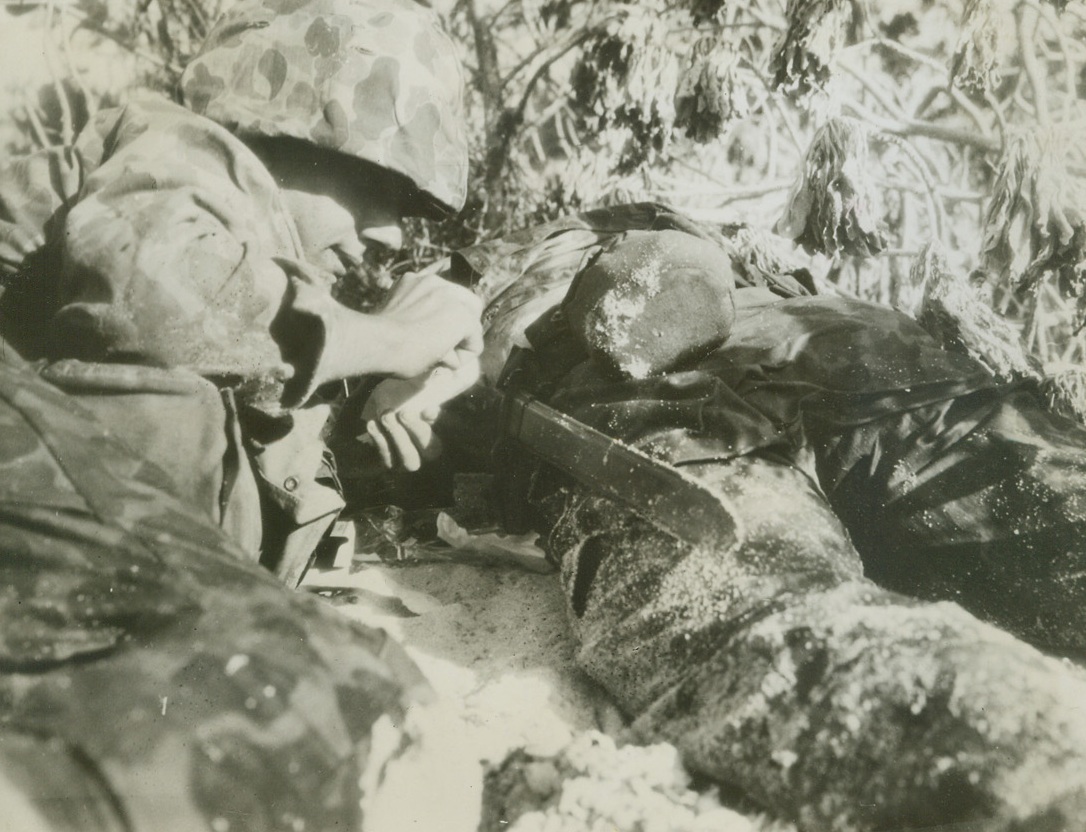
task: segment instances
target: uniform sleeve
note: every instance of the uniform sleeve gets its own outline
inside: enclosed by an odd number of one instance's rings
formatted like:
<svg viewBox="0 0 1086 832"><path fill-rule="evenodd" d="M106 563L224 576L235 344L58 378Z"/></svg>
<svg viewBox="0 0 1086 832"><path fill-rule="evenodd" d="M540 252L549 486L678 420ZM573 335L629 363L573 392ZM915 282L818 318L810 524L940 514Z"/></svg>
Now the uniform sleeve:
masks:
<svg viewBox="0 0 1086 832"><path fill-rule="evenodd" d="M332 317L331 276L300 262L296 232L268 172L231 137L187 120L168 111L165 125L132 117L118 125L109 157L88 179L77 205L69 212L63 230L61 308L55 319L56 354L93 360L128 360L160 366L182 366L234 388L241 399L268 410L290 409L308 398Z"/></svg>

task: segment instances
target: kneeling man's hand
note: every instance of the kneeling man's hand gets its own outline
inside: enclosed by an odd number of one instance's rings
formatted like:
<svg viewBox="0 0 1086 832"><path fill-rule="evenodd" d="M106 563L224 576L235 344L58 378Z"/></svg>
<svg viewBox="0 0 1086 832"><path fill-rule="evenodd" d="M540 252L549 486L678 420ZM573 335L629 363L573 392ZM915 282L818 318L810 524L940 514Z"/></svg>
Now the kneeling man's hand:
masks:
<svg viewBox="0 0 1086 832"><path fill-rule="evenodd" d="M417 378L439 364L455 370L463 363L470 364L482 352L481 301L468 289L435 276L409 273L398 280L383 307L377 314L378 321L391 332L381 346L374 344L372 348L385 350L383 371L405 378Z"/></svg>
<svg viewBox="0 0 1086 832"><path fill-rule="evenodd" d="M362 414L368 436L377 448L385 468L393 468L398 464L408 471L417 471L423 462L436 458L440 452L440 442L432 427L444 403L470 387L479 378L479 362L476 354L458 354L456 367L440 366L429 372L407 379L389 378L377 385L363 409Z"/></svg>

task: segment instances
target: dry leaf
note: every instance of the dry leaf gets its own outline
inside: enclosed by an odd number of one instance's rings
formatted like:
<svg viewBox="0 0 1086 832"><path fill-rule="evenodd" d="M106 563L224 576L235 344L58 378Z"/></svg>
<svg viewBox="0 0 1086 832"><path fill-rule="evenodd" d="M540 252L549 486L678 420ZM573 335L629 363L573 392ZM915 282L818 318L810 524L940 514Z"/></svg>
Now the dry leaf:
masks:
<svg viewBox="0 0 1086 832"><path fill-rule="evenodd" d="M775 88L802 95L823 87L830 76L829 68L837 52L847 41L848 31L853 18L853 5L847 0L789 0L786 12L788 27L783 39L772 55L770 67Z"/></svg>
<svg viewBox="0 0 1086 832"><path fill-rule="evenodd" d="M913 283L925 287L917 321L948 350L964 353L983 364L992 374L1006 381L1028 378L1038 380L1041 376L1039 365L1025 352L1019 333L1009 321L997 313L965 276L951 271L947 265L945 254L938 243L929 243L913 265L911 276Z"/></svg>
<svg viewBox="0 0 1086 832"><path fill-rule="evenodd" d="M1020 291L1031 289L1044 274L1055 275L1061 295L1082 299L1086 286L1086 188L1081 177L1069 168L1070 142L1076 140L1067 129L1050 128L1018 131L1009 135L998 167L992 201L987 212L981 255L984 267L994 278L1010 282Z"/></svg>
<svg viewBox="0 0 1086 832"><path fill-rule="evenodd" d="M877 193L870 172L868 138L860 122L845 118L835 118L826 123L815 135L806 155L801 179L793 189L785 214L778 225L778 231L812 251L825 253L867 256L882 250L885 244L879 221Z"/></svg>
<svg viewBox="0 0 1086 832"><path fill-rule="evenodd" d="M702 143L718 138L729 122L747 117L751 111L744 88L736 76L739 58L733 50L720 44L716 37L705 37L698 41L692 50L690 60L679 80L675 104L675 125L685 130L687 136Z"/></svg>
<svg viewBox="0 0 1086 832"><path fill-rule="evenodd" d="M954 85L973 91L980 92L993 89L998 79L999 68L1010 55L1014 44L1015 21L1010 0L967 0L963 16L962 27L951 68L951 80Z"/></svg>

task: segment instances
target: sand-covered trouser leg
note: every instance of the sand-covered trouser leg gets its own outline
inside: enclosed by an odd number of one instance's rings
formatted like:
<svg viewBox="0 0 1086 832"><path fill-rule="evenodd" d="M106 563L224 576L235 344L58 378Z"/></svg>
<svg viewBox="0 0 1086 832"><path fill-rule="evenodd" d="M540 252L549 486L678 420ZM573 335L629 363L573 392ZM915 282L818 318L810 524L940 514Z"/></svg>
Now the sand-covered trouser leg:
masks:
<svg viewBox="0 0 1086 832"><path fill-rule="evenodd" d="M755 455L686 469L724 496L743 527L739 546L695 548L657 530L626 509L575 487L556 491L545 503L551 522L549 546L560 562L582 666L614 695L642 737L675 742L691 769L738 788L768 808L797 820L803 829L864 830L911 828L980 820L979 829L1064 829L1086 814L1086 675L973 618L954 603L920 603L879 588L862 576L861 562L843 527L809 476L781 458Z"/></svg>

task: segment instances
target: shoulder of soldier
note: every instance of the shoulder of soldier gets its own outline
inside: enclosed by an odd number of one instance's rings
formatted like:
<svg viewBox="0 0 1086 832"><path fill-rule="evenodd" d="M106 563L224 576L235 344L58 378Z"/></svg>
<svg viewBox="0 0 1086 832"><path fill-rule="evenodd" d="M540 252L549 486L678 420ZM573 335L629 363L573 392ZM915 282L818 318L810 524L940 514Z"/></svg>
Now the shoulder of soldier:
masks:
<svg viewBox="0 0 1086 832"><path fill-rule="evenodd" d="M117 150L143 135L174 135L183 140L198 140L205 136L213 136L220 141L227 136L234 142L240 142L219 125L159 95L151 93L136 93L121 106L100 110L81 132L74 145L88 162L108 159Z"/></svg>
<svg viewBox="0 0 1086 832"><path fill-rule="evenodd" d="M153 191L163 196L195 190L203 195L198 205L247 228L253 224L280 225L286 221L280 189L270 171L248 145L217 123L161 97L145 95L134 97L122 107L103 113L81 133L77 150L86 162L87 177L81 187L81 200L94 195L125 198L127 194ZM204 197L211 198L214 208L209 208ZM293 234L285 229L279 229L288 238Z"/></svg>

